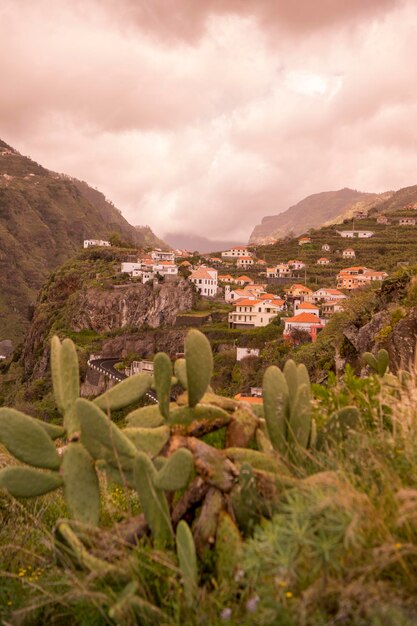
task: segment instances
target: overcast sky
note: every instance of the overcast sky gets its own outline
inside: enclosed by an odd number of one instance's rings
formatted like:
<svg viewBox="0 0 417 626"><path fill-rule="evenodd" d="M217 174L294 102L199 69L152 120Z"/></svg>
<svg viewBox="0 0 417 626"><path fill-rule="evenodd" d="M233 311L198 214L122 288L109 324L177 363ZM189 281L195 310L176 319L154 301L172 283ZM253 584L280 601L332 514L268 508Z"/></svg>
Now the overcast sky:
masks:
<svg viewBox="0 0 417 626"><path fill-rule="evenodd" d="M381 191L417 183L417 0L0 0L0 138L49 168L78 177L97 187L118 206L132 224L149 224L160 237L169 232L197 233L211 238L247 240L254 225L265 215L279 213L308 194L347 186L365 191Z"/></svg>

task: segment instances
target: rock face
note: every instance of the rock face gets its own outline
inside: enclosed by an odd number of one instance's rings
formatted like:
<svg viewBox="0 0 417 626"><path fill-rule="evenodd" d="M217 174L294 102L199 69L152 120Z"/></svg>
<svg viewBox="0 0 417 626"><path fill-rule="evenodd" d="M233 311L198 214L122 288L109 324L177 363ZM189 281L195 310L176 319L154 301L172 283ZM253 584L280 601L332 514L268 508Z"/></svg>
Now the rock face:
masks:
<svg viewBox="0 0 417 626"><path fill-rule="evenodd" d="M413 307L408 313L407 316L395 324L391 333L381 340L376 340L376 336L391 324L391 317L389 311L383 311L376 313L368 323L359 329L352 324L344 330L344 335L352 345L357 353L358 365L360 365L360 357L366 350L376 354L380 348L386 348L390 357L390 368L394 373L399 369L410 369L414 367L416 355L417 335L417 307Z"/></svg>
<svg viewBox="0 0 417 626"><path fill-rule="evenodd" d="M160 351L167 352L173 359L179 353L184 351L184 341L188 329L169 329L165 328L156 330L145 330L138 333L120 336L104 341L102 346L101 353L103 357L112 357L116 356L125 357L131 354L135 354L139 358L147 358Z"/></svg>
<svg viewBox="0 0 417 626"><path fill-rule="evenodd" d="M149 283L143 284L120 285L108 290L103 290L99 288L90 288L78 294L70 324L72 330L77 332L84 329L89 329L101 334L117 329L146 326L156 328L162 325L174 325L177 313L193 308L193 292L191 284L187 280L179 279L154 285Z"/></svg>

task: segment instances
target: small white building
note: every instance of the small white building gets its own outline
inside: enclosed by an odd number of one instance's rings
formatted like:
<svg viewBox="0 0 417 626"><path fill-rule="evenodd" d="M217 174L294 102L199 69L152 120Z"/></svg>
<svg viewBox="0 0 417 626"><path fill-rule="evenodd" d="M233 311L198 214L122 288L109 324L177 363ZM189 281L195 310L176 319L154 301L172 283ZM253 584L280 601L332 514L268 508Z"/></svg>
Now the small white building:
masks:
<svg viewBox="0 0 417 626"><path fill-rule="evenodd" d="M83 246L84 248L93 247L110 247L111 243L109 241L101 240L84 240Z"/></svg>
<svg viewBox="0 0 417 626"><path fill-rule="evenodd" d="M346 238L369 238L373 236L374 232L373 231L361 230L347 230L343 231L337 231L337 232L341 237Z"/></svg>
<svg viewBox="0 0 417 626"><path fill-rule="evenodd" d="M307 313L309 314L316 315L318 318L320 313L319 307L312 303L303 301L304 302L296 302L294 308L294 315L299 315L303 313Z"/></svg>
<svg viewBox="0 0 417 626"><path fill-rule="evenodd" d="M322 311L322 315L327 318L327 317L331 317L333 314L337 313L342 312L344 307L342 303L337 301L328 301L323 303L321 309Z"/></svg>
<svg viewBox="0 0 417 626"><path fill-rule="evenodd" d="M342 254L343 258L355 258L356 256L354 249L350 248L346 248L348 249L343 250Z"/></svg>
<svg viewBox="0 0 417 626"><path fill-rule="evenodd" d="M293 270L300 270L305 268L306 267L305 263L298 260L289 260L287 263L288 266Z"/></svg>
<svg viewBox="0 0 417 626"><path fill-rule="evenodd" d="M139 271L141 274L142 268L142 263L138 262L122 262L121 265L121 271L122 273L126 273L132 276L134 275L138 275Z"/></svg>
<svg viewBox="0 0 417 626"><path fill-rule="evenodd" d="M318 265L329 265L331 260L326 257L322 257L318 259L317 262Z"/></svg>
<svg viewBox="0 0 417 626"><path fill-rule="evenodd" d="M328 288L320 288L320 289L311 294L310 298L308 298L308 301L319 302L323 300L328 301L338 301L346 298L346 295L338 289Z"/></svg>
<svg viewBox="0 0 417 626"><path fill-rule="evenodd" d="M152 260L156 262L165 261L169 261L173 263L175 259L175 252L173 251L163 251L159 249L156 249L151 252L151 256Z"/></svg>
<svg viewBox="0 0 417 626"><path fill-rule="evenodd" d="M133 361L129 368L125 368L125 372L126 376L132 376L136 374L143 373L147 373L152 375L154 371L154 365L152 361L146 360L142 360L140 361Z"/></svg>
<svg viewBox="0 0 417 626"><path fill-rule="evenodd" d="M311 238L309 237L303 237L298 240L298 244L301 246L311 243Z"/></svg>
<svg viewBox="0 0 417 626"><path fill-rule="evenodd" d="M388 218L384 215L378 215L377 220L376 220L378 224L384 224L386 225L390 223Z"/></svg>
<svg viewBox="0 0 417 626"><path fill-rule="evenodd" d="M244 268L249 267L254 265L254 259L250 256L242 256L237 259L237 267L240 268Z"/></svg>
<svg viewBox="0 0 417 626"><path fill-rule="evenodd" d="M158 273L163 276L174 276L178 275L178 267L174 262L170 261L159 261L153 264L152 270L156 275Z"/></svg>
<svg viewBox="0 0 417 626"><path fill-rule="evenodd" d="M256 348L237 347L236 350L236 359L238 362L248 357L259 357L260 350Z"/></svg>
<svg viewBox="0 0 417 626"><path fill-rule="evenodd" d="M404 217L399 219L399 225L402 226L415 226L416 224L416 218Z"/></svg>
<svg viewBox="0 0 417 626"><path fill-rule="evenodd" d="M196 288L202 296L212 297L217 294L218 286L218 273L216 269L210 268L201 267L194 271L193 271L189 277L190 282L194 284Z"/></svg>

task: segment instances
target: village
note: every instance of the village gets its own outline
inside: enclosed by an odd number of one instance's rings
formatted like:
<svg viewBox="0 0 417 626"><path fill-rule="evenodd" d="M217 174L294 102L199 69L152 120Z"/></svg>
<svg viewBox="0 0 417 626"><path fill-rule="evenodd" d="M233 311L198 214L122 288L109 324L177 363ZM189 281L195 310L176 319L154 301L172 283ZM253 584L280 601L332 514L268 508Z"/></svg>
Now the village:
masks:
<svg viewBox="0 0 417 626"><path fill-rule="evenodd" d="M256 246L246 245L236 246L215 255L197 255L187 250L167 250L155 249L139 256L132 255L120 264L120 273L132 281L145 283L155 281L172 280L180 276L191 282L203 300L222 302L229 307L227 318L228 327L234 329L247 329L265 327L278 318L283 322L283 338L295 344L305 341L315 342L318 334L325 326L331 316L342 311L344 302L353 291L384 280L389 274L385 271L379 271L363 265L348 265L356 260L355 247L343 247L344 239L368 240L373 237L374 231L351 228L336 231L343 246L336 251L345 266L335 272L328 286L321 286L315 289L307 285L311 265L296 259L290 259L271 265L257 256ZM314 260L314 265L332 269L331 247L326 242L320 247L323 255ZM108 241L86 240L83 247L111 245ZM298 247L308 246L311 242L311 237L303 236L298 239ZM409 223L413 218L403 218ZM365 217L356 215L356 220ZM377 223L382 223L379 215Z"/></svg>

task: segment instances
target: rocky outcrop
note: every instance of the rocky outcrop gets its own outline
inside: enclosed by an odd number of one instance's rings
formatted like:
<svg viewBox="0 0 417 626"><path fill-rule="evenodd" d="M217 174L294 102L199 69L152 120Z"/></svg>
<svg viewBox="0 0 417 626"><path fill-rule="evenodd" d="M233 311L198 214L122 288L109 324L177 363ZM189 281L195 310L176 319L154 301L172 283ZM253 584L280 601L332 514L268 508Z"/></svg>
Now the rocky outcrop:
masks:
<svg viewBox="0 0 417 626"><path fill-rule="evenodd" d="M409 310L407 315L393 326L392 331L385 335L384 331L390 328L392 322L390 312L386 310L376 313L369 322L359 329L353 324L347 326L344 330L344 336L355 349L357 357L357 365L360 365L360 358L363 353L367 351L375 353L381 348L387 349L390 356L390 368L394 372L401 368L410 369L414 366L416 354L417 336L417 306Z"/></svg>
<svg viewBox="0 0 417 626"><path fill-rule="evenodd" d="M193 290L191 285L187 280L179 279L154 285L150 283L121 285L105 290L93 287L79 293L75 302L74 311L71 316L70 325L71 329L77 332L84 329L89 329L101 334L117 329L140 327L146 325L152 328L156 328L162 325L174 325L178 312L193 308Z"/></svg>
<svg viewBox="0 0 417 626"><path fill-rule="evenodd" d="M104 357L110 357L119 356L123 358L133 354L140 358L148 358L160 351L166 352L173 358L184 350L184 338L189 329L169 329L165 328L156 330L144 330L139 333L129 334L112 338L104 341L102 345L101 354Z"/></svg>

